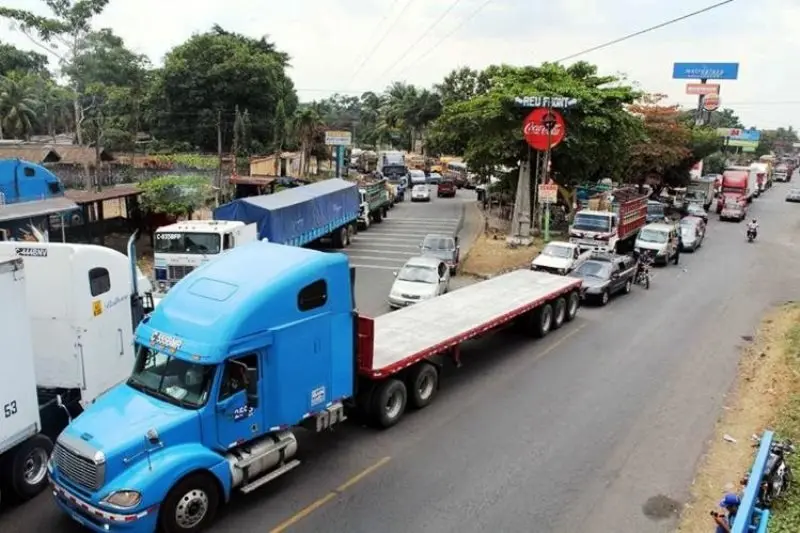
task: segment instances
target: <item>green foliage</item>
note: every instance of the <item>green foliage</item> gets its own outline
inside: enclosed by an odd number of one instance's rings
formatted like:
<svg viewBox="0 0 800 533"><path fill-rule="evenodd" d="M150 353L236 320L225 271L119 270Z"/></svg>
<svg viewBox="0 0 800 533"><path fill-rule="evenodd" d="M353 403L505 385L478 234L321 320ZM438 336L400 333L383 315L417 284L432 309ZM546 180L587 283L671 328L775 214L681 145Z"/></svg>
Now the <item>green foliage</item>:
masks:
<svg viewBox="0 0 800 533"><path fill-rule="evenodd" d="M4 76L13 71L18 71L26 73L33 73L45 76L49 76L47 69L47 57L39 53L27 51L23 51L11 45L0 42L0 76Z"/></svg>
<svg viewBox="0 0 800 533"><path fill-rule="evenodd" d="M219 168L219 156L213 155L186 153L179 153L177 154L160 154L152 155L151 158L158 162L160 167L165 168L171 168L182 167L190 169L205 170L211 170Z"/></svg>
<svg viewBox="0 0 800 533"><path fill-rule="evenodd" d="M800 486L794 482L787 495L776 503L769 525L769 533L797 533L800 529ZM775 433L783 439L787 438L795 442L800 441L800 394L795 394L779 414ZM795 325L787 335L787 355L790 364L796 373L800 368L800 325ZM796 454L790 454L787 460L794 473L800 472L800 456Z"/></svg>
<svg viewBox="0 0 800 533"><path fill-rule="evenodd" d="M704 159L704 167L703 172L707 174L722 174L725 170L727 159L727 154L720 152L715 152Z"/></svg>
<svg viewBox="0 0 800 533"><path fill-rule="evenodd" d="M534 95L571 97L580 101L576 107L564 112L568 135L564 142L553 150L552 156L555 179L562 185L573 185L582 181L624 177L631 146L643 136L641 121L626 111L625 106L634 102L640 93L615 77L598 76L596 67L580 62L567 68L552 64L544 64L540 67L491 66L482 72L462 70L446 78L445 105L441 116L433 123L428 140L432 150L438 153L463 154L471 169L484 177L494 174L499 166L516 167L518 161L529 157L529 150L522 134L522 122L529 110L514 105L514 97Z"/></svg>
<svg viewBox="0 0 800 533"><path fill-rule="evenodd" d="M162 176L137 184L142 192L140 199L142 206L145 210L154 213L160 213L178 217L183 216L188 216L199 208L208 204L212 196L212 188L208 178L201 176Z"/></svg>
<svg viewBox="0 0 800 533"><path fill-rule="evenodd" d="M149 118L156 136L168 142L185 141L203 151L215 151L217 146L217 122L220 115L227 146L231 143L236 105L249 110L253 138L273 142L275 127L275 118L278 102L282 100L286 114L293 114L298 103L292 82L285 74L288 56L275 50L274 46L263 39L257 40L225 31L216 26L212 31L196 35L167 54L163 68L157 73L150 91L149 105L151 110Z"/></svg>

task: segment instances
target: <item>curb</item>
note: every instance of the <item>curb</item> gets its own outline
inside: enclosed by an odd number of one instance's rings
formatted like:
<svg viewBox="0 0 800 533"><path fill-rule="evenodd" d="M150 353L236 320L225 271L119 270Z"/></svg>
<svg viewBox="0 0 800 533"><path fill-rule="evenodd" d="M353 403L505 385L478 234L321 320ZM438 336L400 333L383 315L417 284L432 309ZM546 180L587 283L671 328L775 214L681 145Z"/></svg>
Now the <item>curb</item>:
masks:
<svg viewBox="0 0 800 533"><path fill-rule="evenodd" d="M464 265L468 258L472 248L482 234L482 230L485 222L483 214L481 210L477 208L477 205L473 205L476 215L476 225L477 223L475 234L471 240L467 244L460 259L460 265ZM462 221L459 225L459 232L463 229L467 214L466 211L468 207L468 203L464 203L462 209ZM457 275L473 276L474 275L462 271L460 266ZM465 239L460 238L460 241L465 242Z"/></svg>

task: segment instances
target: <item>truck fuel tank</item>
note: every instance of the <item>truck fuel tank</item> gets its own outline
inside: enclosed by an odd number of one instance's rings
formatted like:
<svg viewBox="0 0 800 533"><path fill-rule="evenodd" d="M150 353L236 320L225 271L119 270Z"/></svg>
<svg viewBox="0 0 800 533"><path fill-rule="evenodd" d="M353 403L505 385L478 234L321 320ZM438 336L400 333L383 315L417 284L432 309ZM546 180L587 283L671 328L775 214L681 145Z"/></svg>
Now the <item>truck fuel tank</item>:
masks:
<svg viewBox="0 0 800 533"><path fill-rule="evenodd" d="M249 492L299 464L298 460L290 461L296 453L298 447L296 438L292 432L287 430L269 434L261 438L246 443L228 452L225 457L229 465L232 478L232 487L240 488L245 492Z"/></svg>

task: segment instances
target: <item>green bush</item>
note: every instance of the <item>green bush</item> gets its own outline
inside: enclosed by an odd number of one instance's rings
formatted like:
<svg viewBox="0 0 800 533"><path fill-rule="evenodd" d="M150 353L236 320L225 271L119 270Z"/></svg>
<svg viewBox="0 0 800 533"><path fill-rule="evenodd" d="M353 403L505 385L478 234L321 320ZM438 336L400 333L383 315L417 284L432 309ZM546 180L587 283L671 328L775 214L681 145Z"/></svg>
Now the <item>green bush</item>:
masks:
<svg viewBox="0 0 800 533"><path fill-rule="evenodd" d="M191 213L208 204L214 194L209 179L203 176L177 176L167 175L139 183L138 186L142 192L140 199L143 208L147 211L154 213L159 213L177 217L191 215Z"/></svg>

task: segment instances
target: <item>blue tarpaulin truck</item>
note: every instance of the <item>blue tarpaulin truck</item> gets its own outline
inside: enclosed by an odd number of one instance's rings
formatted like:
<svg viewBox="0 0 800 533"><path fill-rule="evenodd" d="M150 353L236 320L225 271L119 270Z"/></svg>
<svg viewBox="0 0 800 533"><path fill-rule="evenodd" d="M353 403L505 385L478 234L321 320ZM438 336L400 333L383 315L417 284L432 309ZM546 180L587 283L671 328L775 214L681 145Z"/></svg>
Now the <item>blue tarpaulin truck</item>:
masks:
<svg viewBox="0 0 800 533"><path fill-rule="evenodd" d="M340 248L347 246L355 230L356 221L359 215L360 197L356 184L336 178L286 190L273 194L242 198L223 205L214 210L213 216L214 220L237 221L247 224L256 223L258 240L294 246L303 246L323 238L332 238L335 247Z"/></svg>
<svg viewBox="0 0 800 533"><path fill-rule="evenodd" d="M344 421L352 409L381 428L399 422L407 407L421 409L435 400L442 366L460 362L459 344L510 324L538 338L574 319L578 311L581 280L528 270L514 271L372 319L357 314L354 293L355 273L346 255L258 242L237 248L198 269L182 280L138 327L135 334L136 361L129 379L100 397L59 435L48 469L57 505L76 521L96 532L195 532L210 522L220 504L228 501L235 489L248 494L298 466L296 427L320 433Z"/></svg>
<svg viewBox="0 0 800 533"><path fill-rule="evenodd" d="M214 220L182 221L158 228L154 236L154 273L157 299L161 299L170 289L194 269L212 260L229 250L257 240L266 239L271 242L296 246L304 246L324 238L330 238L335 247L342 248L348 246L357 229L361 201L357 184L340 179L329 179L315 183L284 190L273 194L241 198L218 207L213 214Z"/></svg>

